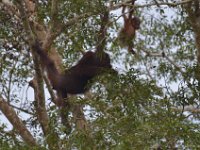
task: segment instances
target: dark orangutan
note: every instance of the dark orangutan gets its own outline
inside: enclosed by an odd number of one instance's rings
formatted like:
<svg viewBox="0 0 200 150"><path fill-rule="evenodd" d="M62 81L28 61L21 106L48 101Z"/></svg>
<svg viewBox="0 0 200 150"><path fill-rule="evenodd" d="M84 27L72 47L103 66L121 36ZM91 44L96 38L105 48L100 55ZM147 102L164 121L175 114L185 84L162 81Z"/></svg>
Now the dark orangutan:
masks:
<svg viewBox="0 0 200 150"><path fill-rule="evenodd" d="M85 92L88 90L87 86L86 86L88 82L96 76L101 74L109 70L110 68L112 71L112 67L110 63L110 59L108 54L104 52L98 53L98 51L94 52L90 51L86 52L76 65L67 70L62 74L60 74L56 68L55 64L45 51L42 50L41 47L37 41L33 48L37 53L40 57L42 63L45 67L48 77L53 88L53 89L62 94L62 98L66 98L68 93L69 94L80 94Z"/></svg>
<svg viewBox="0 0 200 150"><path fill-rule="evenodd" d="M135 53L133 49L134 45L133 42L133 38L134 40L136 29L137 31L140 27L140 19L138 17L134 16L133 15L133 11L134 11L133 9L129 12L128 17L125 13L126 6L123 6L122 10L122 14L124 21L124 26L120 31L118 36L118 40L121 47L127 47L129 52L133 53L133 54ZM135 1L135 0L133 0L132 3L133 6Z"/></svg>
<svg viewBox="0 0 200 150"><path fill-rule="evenodd" d="M70 107L70 103L67 100L67 95L70 94L80 94L85 92L90 89L87 85L90 80L99 75L106 72L111 72L116 73L116 71L112 69L112 67L110 63L110 59L108 54L102 51L101 54L97 49L95 53L91 51L86 52L76 65L67 70L62 74L57 71L59 70L57 70L54 62L48 55L45 51L41 49L41 47L37 41L36 43L33 47L33 48L37 53L40 57L40 59L42 63L45 68L48 77L53 89L57 91L58 98L56 102L60 109L61 120L62 124L66 126L67 127L65 131L67 134L70 133L71 129L71 125L69 124L68 117Z"/></svg>
<svg viewBox="0 0 200 150"><path fill-rule="evenodd" d="M116 73L116 71L112 69L112 67L110 63L110 59L108 54L104 52L99 53L98 51L94 52L90 51L86 52L76 65L67 70L62 74L60 74L56 68L55 64L45 51L42 50L41 47L38 42L33 46L33 48L37 53L40 57L42 63L45 67L49 80L54 90L56 90L58 97L57 105L60 107L61 116L61 120L62 122L67 128L65 132L68 133L71 131L71 127L68 120L68 117L70 106L69 102L67 100L67 94L80 94L85 92L90 89L87 85L90 80L99 75L106 72L111 72Z"/></svg>
<svg viewBox="0 0 200 150"><path fill-rule="evenodd" d="M69 94L80 94L85 92L88 90L87 83L96 76L106 72L107 71L115 72L117 71L113 70L110 62L110 58L108 54L104 52L105 45L106 27L106 23L109 21L108 12L105 12L107 13L100 15L102 23L101 26L99 33L99 37L97 46L95 52L89 51L85 53L75 66L74 66L67 70L62 74L60 74L58 70L57 70L54 62L53 61L44 50L43 51L38 41L37 40L34 46L33 44L33 48L37 53L40 57L41 62L45 67L48 77L53 88L55 90L62 95L62 98L66 98L68 93Z"/></svg>
<svg viewBox="0 0 200 150"><path fill-rule="evenodd" d="M47 73L48 78L51 84L53 89L56 90L58 97L58 104L56 104L60 107L61 113L61 119L62 123L66 125L70 128L70 127L68 119L68 111L70 110L65 110L70 108L70 104L69 103L66 99L68 94L80 94L85 92L90 89L87 85L90 80L97 76L106 72L114 73L116 74L117 73L112 67L110 62L110 58L108 54L104 52L105 45L106 27L105 25L108 21L108 12L107 12L101 16L102 23L99 34L99 38L98 41L101 41L97 44L96 51L94 52L90 51L86 52L78 62L78 63L63 73L62 74L57 70L54 62L48 55L41 47L37 39L35 43L32 47L33 50L36 51L40 58L41 62L45 69Z"/></svg>

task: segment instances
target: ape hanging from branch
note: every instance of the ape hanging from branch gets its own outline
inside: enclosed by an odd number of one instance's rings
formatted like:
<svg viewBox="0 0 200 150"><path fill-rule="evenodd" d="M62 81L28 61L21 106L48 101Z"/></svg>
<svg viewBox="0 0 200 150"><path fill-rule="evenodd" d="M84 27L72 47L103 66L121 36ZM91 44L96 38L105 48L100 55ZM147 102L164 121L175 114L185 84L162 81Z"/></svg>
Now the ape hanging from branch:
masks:
<svg viewBox="0 0 200 150"><path fill-rule="evenodd" d="M100 52L98 49L94 52L90 51L86 52L76 65L67 70L65 70L63 74L60 74L56 68L55 64L53 61L44 50L43 50L38 42L36 42L36 43L33 47L33 48L37 53L40 57L40 59L46 70L48 78L54 90L55 90L62 95L62 98L66 98L68 93L69 94L80 94L86 92L88 89L86 85L87 85L88 81L95 77L96 76L106 72L110 70L114 71L110 63L110 59L108 54L104 52Z"/></svg>
<svg viewBox="0 0 200 150"><path fill-rule="evenodd" d="M70 104L69 103L66 99L68 94L81 94L90 89L87 85L90 80L99 75L106 72L111 72L116 73L116 72L112 67L110 62L110 58L108 54L104 52L104 50L106 43L106 25L109 20L109 14L110 13L106 12L100 16L102 22L99 33L99 37L98 41L100 41L101 42L97 44L96 50L95 52L89 51L85 53L75 66L71 67L70 69L66 70L62 74L57 70L54 62L48 55L41 47L38 41L36 41L32 48L36 51L40 58L40 60L45 69L47 73L48 78L51 84L53 89L56 90L58 96L58 100L59 100L58 104L61 109L61 120L63 124L69 124L67 118L68 118L68 114L64 110L65 108L69 109L70 108Z"/></svg>
<svg viewBox="0 0 200 150"><path fill-rule="evenodd" d="M138 17L134 16L133 15L134 10L133 8L129 8L131 9L127 16L125 13L126 6L123 6L122 10L122 14L124 21L124 26L120 31L118 35L118 38L119 44L122 48L127 47L129 52L133 53L134 55L135 53L135 51L133 49L134 46L133 41L134 37L135 39L136 29L137 31L140 27L140 19ZM132 3L133 6L136 0L133 0Z"/></svg>
<svg viewBox="0 0 200 150"><path fill-rule="evenodd" d="M40 57L40 59L42 63L45 67L48 77L53 88L55 90L62 95L62 98L66 98L68 93L69 94L80 94L86 92L88 89L86 85L91 79L107 71L111 70L115 72L112 68L110 61L110 58L108 54L104 52L105 42L105 38L106 30L103 24L100 30L99 39L101 43L97 44L96 50L95 52L89 51L85 53L75 66L74 66L67 70L62 74L60 74L56 68L55 64L53 61L44 50L43 50L38 42L37 41L33 47L33 48L37 53ZM105 16L101 16L102 20L105 22L108 18L108 16L103 15Z"/></svg>

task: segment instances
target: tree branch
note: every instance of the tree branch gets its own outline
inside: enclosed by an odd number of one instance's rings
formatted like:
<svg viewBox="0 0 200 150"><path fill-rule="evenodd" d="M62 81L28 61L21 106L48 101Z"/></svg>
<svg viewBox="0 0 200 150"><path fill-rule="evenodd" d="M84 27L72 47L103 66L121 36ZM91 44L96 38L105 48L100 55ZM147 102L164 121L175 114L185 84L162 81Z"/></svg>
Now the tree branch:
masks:
<svg viewBox="0 0 200 150"><path fill-rule="evenodd" d="M190 24L194 32L195 36L195 42L197 49L197 61L200 66L200 7L199 9L200 4L199 0L193 0L193 3L189 3L182 8L185 9L187 14L188 14L188 19L190 22Z"/></svg>
<svg viewBox="0 0 200 150"><path fill-rule="evenodd" d="M52 2L51 7L51 17L50 24L51 24L50 28L51 32L54 30L55 30L56 25L58 18L57 20L58 14L58 0L52 0L51 4Z"/></svg>
<svg viewBox="0 0 200 150"><path fill-rule="evenodd" d="M160 57L167 58L165 59L169 62L177 69L183 74L185 74L185 72L172 60L163 52L161 53L151 53L145 50L141 50L144 52L145 52L147 57Z"/></svg>
<svg viewBox="0 0 200 150"><path fill-rule="evenodd" d="M190 112L194 114L196 114L200 113L200 109L198 108L193 107L195 106L190 105L189 106L185 106L184 109L181 107L173 107L171 108L175 111L182 112L184 111L185 113L186 111Z"/></svg>
<svg viewBox="0 0 200 150"><path fill-rule="evenodd" d="M19 0L15 0L17 1L17 6L20 12L20 14L22 21L24 25L25 31L26 29L27 34L26 34L29 40L28 39L29 45L31 45L35 42L35 38L33 33L31 29L30 23L26 13L26 11L24 7L25 7L23 1Z"/></svg>
<svg viewBox="0 0 200 150"><path fill-rule="evenodd" d="M49 119L45 105L45 100L44 89L43 84L44 86L43 78L42 74L41 69L38 58L33 54L33 58L35 70L36 72L34 80L32 80L30 85L34 90L35 94L36 106L36 110L39 123L40 123L44 134L47 139L47 144L48 142L49 147L57 149L59 149L58 142L58 136L57 134L51 126L49 120Z"/></svg>
<svg viewBox="0 0 200 150"><path fill-rule="evenodd" d="M37 144L35 140L29 131L26 127L23 122L17 115L13 108L7 104L7 103L0 95L0 108L3 113L7 118L13 126L17 131L18 133L27 144L31 146L37 146Z"/></svg>
<svg viewBox="0 0 200 150"><path fill-rule="evenodd" d="M171 3L165 2L160 2L147 4L141 5L137 5L135 4L134 6L130 4L130 1L129 1L122 3L117 4L112 6L107 9L111 10L115 10L123 6L131 6L129 7L133 6L135 8L141 8L155 6L161 6L165 5L164 6L166 5L172 7L174 7L180 5L186 4L195 0L183 0L183 1Z"/></svg>
<svg viewBox="0 0 200 150"><path fill-rule="evenodd" d="M56 99L57 99L51 85L47 77L45 76L43 76L45 82L47 86L47 88L52 99L51 100L54 104L58 105Z"/></svg>
<svg viewBox="0 0 200 150"><path fill-rule="evenodd" d="M29 111L22 108L20 108L11 104L9 104L11 107L23 112L28 114L31 115L35 115L33 113Z"/></svg>
<svg viewBox="0 0 200 150"><path fill-rule="evenodd" d="M43 78L41 70L41 67L39 63L39 59L36 56L33 50L32 51L33 59L35 71L36 72L34 80L32 80L32 84L31 84L35 91L36 109L38 120L42 128L44 134L47 138L47 142L50 147L54 147L57 149L59 149L58 143L56 142L52 142L52 140L54 141L58 141L57 135L55 131L54 133L54 130L50 128L49 124L49 120L47 112L45 105L45 100L43 82ZM34 44L35 40L35 36L34 35L31 28L29 19L28 19L25 8L24 9L25 5L22 1L18 0L17 0L18 4L19 5L17 5L19 9L21 14L21 18L24 24L24 27L27 33L28 39L29 39L28 41L30 46ZM32 8L31 6L30 8Z"/></svg>

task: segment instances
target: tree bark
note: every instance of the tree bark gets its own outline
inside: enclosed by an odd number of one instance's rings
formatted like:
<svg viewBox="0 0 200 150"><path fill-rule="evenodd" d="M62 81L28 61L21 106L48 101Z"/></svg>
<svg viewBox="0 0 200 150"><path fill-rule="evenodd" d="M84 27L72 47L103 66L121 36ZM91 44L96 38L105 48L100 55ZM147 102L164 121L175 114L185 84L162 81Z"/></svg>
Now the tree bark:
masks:
<svg viewBox="0 0 200 150"><path fill-rule="evenodd" d="M27 128L24 124L23 122L18 116L12 107L8 105L8 104L0 95L0 108L4 115L6 116L10 123L11 123L18 133L27 144L31 146L37 146L37 144L35 140Z"/></svg>

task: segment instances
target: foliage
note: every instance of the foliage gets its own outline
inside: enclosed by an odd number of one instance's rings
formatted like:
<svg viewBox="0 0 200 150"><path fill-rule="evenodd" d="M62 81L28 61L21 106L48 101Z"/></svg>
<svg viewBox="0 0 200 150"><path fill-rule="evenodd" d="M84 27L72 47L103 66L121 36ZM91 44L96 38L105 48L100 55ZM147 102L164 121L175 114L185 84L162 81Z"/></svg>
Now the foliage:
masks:
<svg viewBox="0 0 200 150"><path fill-rule="evenodd" d="M81 104L85 106L84 111L89 127L87 131L77 130L73 119L73 114L70 114L70 120L73 126L72 134L66 135L63 133L64 129L60 122L58 110L52 102L52 98L46 92L46 106L52 131L56 131L60 139L59 144L64 149L113 149L117 150L126 149L150 149L157 145L161 146L164 150L176 147L180 149L197 149L200 144L200 128L199 124L200 118L199 112L200 90L200 71L196 56L197 49L195 44L194 31L191 26L186 13L182 6L170 7L166 5L146 7L143 2L137 4L143 6L136 8L136 13L142 21L140 29L134 41L134 47L136 54L132 55L125 49L121 49L116 42L117 33L120 29L121 21L118 17L121 15L120 10L116 11L111 11L107 39L106 51L110 54L114 68L120 73L117 77L106 75L96 78L92 84L91 92L92 97L78 95L70 101L74 104ZM30 87L28 88L30 78L34 76L34 71L32 57L24 27L22 21L20 23L6 11L2 5L0 5L0 67L0 95L7 100L8 104L15 109L20 117L34 136L39 145L34 149L52 149L47 143L38 120L37 114L35 110L35 101L33 97L33 91ZM62 56L64 64L69 67L76 63L82 55L81 52L94 49L98 43L98 33L100 25L100 19L99 15L106 10L107 1L101 0L69 0L67 1L59 0L59 9L56 19L64 24L72 18L85 13L91 14L89 17L84 17L72 25L63 29L61 34L54 41L54 45ZM18 135L14 128L11 130L10 124L1 124L0 133L0 144L2 149L30 149L30 146L25 143ZM51 2L47 1L39 1L38 10L38 21L44 23L46 27L51 24ZM113 1L115 5L122 1ZM192 105L193 110L186 110L191 107ZM155 1L144 1L150 3ZM53 143L56 140L52 138ZM8 134L5 130L9 130Z"/></svg>

